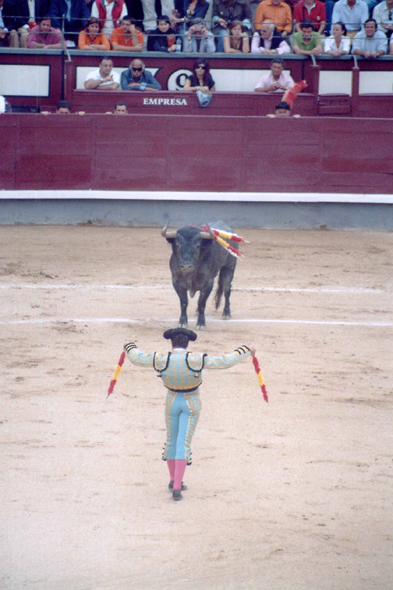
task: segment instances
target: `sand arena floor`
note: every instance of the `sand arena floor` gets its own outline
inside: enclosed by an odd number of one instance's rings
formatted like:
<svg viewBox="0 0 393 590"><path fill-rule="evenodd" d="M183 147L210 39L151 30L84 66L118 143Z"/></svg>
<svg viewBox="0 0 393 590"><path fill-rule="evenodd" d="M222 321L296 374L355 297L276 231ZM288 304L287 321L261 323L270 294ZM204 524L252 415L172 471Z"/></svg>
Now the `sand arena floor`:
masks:
<svg viewBox="0 0 393 590"><path fill-rule="evenodd" d="M163 411L166 392L154 372L133 367L126 361L112 396L106 401L107 388L126 339L136 339L142 350L168 350L161 333L178 322L179 304L171 285L168 264L170 248L156 228L32 227L0 227L0 317L2 386L0 428L1 455L0 590L377 590L393 589L393 516L392 347L393 233L237 230L252 242L243 249L247 256L237 267L232 297L232 321L223 322L210 299L207 306L207 328L190 348L215 353L229 351L243 343L255 345L270 396L269 404L264 403L250 359L226 371L205 371L202 389L203 412L193 442L193 464L186 472L187 489L181 502L174 503L167 489L168 475L160 453L165 436ZM193 328L195 298L189 308Z"/></svg>

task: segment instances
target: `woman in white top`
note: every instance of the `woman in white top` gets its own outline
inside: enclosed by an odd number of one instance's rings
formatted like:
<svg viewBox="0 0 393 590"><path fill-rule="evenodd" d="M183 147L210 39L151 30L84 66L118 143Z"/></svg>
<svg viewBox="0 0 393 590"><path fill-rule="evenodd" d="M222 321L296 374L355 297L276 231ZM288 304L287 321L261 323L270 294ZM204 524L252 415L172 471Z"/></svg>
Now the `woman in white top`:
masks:
<svg viewBox="0 0 393 590"><path fill-rule="evenodd" d="M332 29L333 35L324 40L324 53L336 57L349 54L350 48L350 38L345 36L347 31L345 26L343 22L339 22L334 24Z"/></svg>

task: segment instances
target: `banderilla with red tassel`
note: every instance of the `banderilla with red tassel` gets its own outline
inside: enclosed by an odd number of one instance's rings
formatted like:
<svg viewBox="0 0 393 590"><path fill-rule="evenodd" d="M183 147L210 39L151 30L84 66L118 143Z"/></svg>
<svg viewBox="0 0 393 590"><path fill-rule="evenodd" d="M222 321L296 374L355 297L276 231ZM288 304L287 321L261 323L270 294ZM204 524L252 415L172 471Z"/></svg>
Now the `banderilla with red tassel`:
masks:
<svg viewBox="0 0 393 590"><path fill-rule="evenodd" d="M252 356L252 360L258 380L259 383L262 391L264 400L268 403L268 395L264 381L260 367L257 357L253 354Z"/></svg>
<svg viewBox="0 0 393 590"><path fill-rule="evenodd" d="M125 352L123 351L121 355L117 366L114 373L112 380L111 379L110 385L108 389L107 399L113 391L115 385L125 359Z"/></svg>

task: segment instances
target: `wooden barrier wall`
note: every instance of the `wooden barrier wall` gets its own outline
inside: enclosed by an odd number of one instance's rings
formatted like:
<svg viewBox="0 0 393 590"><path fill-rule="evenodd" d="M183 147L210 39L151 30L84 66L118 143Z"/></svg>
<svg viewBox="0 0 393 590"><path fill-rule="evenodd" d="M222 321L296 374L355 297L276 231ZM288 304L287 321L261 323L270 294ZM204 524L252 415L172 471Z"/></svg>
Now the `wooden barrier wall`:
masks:
<svg viewBox="0 0 393 590"><path fill-rule="evenodd" d="M391 145L393 120L381 119L325 118L273 119L261 117L150 115L117 116L113 115L70 115L10 114L1 117L2 151L0 162L0 187L11 190L50 190L61 189L183 191L258 192L315 192L392 194L393 156Z"/></svg>

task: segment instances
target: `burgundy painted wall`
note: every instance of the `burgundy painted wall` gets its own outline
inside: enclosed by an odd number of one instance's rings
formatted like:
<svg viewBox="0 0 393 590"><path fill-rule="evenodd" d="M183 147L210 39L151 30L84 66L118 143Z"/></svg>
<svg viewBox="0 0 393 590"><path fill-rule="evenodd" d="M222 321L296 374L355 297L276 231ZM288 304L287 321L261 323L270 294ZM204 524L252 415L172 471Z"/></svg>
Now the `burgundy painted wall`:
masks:
<svg viewBox="0 0 393 590"><path fill-rule="evenodd" d="M381 119L326 118L272 119L261 117L218 117L159 115L116 116L112 115L54 115L10 114L1 117L2 155L0 162L0 186L5 189L70 189L183 191L187 190L257 192L323 192L392 193L393 155L391 148L393 120Z"/></svg>

